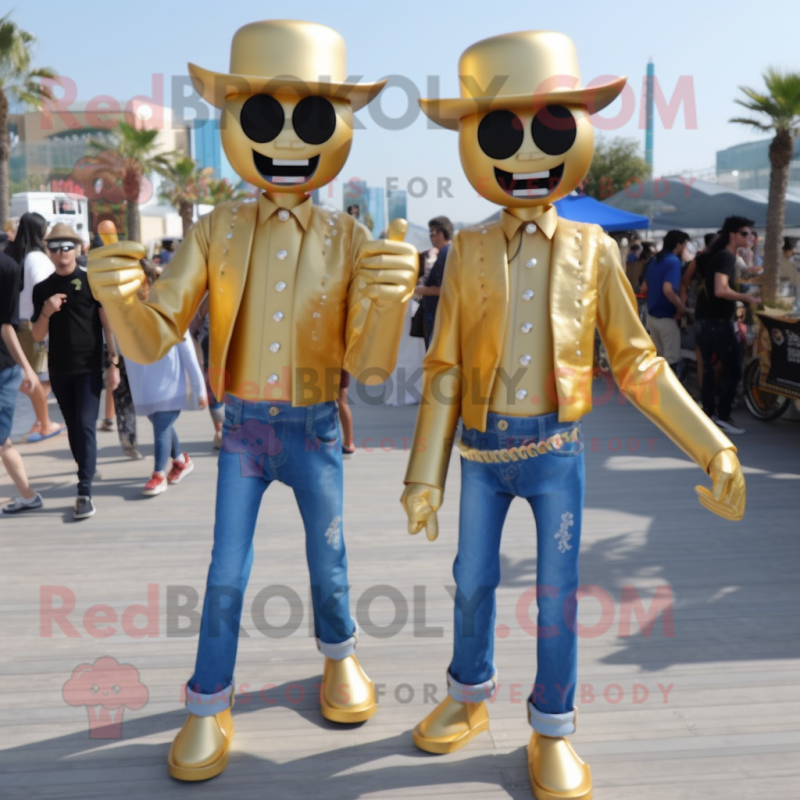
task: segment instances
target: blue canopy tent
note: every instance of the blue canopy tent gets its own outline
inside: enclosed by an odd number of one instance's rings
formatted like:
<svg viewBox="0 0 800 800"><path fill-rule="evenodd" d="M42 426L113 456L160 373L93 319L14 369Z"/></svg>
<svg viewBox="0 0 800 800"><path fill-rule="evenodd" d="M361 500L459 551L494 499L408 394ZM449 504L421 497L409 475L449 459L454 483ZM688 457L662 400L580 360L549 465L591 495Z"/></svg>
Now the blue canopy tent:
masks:
<svg viewBox="0 0 800 800"><path fill-rule="evenodd" d="M554 203L560 217L577 222L594 223L599 225L607 232L616 232L643 229L648 228L650 224L649 217L637 214L607 205L589 196L574 193Z"/></svg>

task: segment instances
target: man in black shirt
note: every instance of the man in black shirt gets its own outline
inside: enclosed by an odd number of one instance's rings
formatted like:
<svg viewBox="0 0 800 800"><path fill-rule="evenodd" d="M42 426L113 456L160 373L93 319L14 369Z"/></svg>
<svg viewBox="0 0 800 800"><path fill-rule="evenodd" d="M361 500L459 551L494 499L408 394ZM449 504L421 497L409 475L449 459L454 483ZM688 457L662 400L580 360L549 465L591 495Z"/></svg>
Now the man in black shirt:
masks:
<svg viewBox="0 0 800 800"><path fill-rule="evenodd" d="M438 254L435 262L424 282L424 286L417 289L416 293L423 297L423 307L424 339L427 351L432 338L447 256L454 233L454 226L448 217L440 216L429 221L429 233L432 246L438 248Z"/></svg>
<svg viewBox="0 0 800 800"><path fill-rule="evenodd" d="M49 335L49 364L51 384L66 423L71 451L78 465L78 496L75 507L75 519L83 519L96 513L91 496L97 456L96 425L102 388L103 330L105 332L109 353L109 391L113 391L119 380L118 367L119 359L104 311L93 297L85 271L77 266L76 259L81 240L70 226L60 223L55 226L45 240L56 271L33 289L34 310L32 331L35 340L42 341Z"/></svg>
<svg viewBox="0 0 800 800"><path fill-rule="evenodd" d="M32 389L37 379L24 353L17 337L19 295L21 279L21 268L15 261L4 253L0 253L0 456L7 472L20 494L1 509L5 515L41 508L43 504L41 496L31 488L20 454L11 443L10 435L18 390L24 383L26 390Z"/></svg>
<svg viewBox="0 0 800 800"><path fill-rule="evenodd" d="M696 342L702 353L703 367L702 401L704 411L726 433L736 435L745 433L744 429L737 427L731 416L731 409L740 377L740 365L733 323L737 301L758 304L757 298L734 290L736 252L738 248L747 246L753 222L743 217L727 217L719 235L709 249L698 257L697 261L700 283L695 314L699 327ZM715 352L723 368L722 385L717 399L712 357Z"/></svg>

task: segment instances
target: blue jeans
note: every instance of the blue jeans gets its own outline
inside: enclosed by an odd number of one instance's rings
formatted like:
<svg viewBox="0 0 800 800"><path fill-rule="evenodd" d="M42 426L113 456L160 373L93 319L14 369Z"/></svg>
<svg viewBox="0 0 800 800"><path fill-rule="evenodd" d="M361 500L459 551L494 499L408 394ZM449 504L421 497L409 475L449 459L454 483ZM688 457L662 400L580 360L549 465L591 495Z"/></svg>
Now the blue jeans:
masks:
<svg viewBox="0 0 800 800"><path fill-rule="evenodd" d="M174 424L180 414L180 410L156 411L148 416L153 426L154 432L154 472L164 472L169 457L176 458L181 454L180 443Z"/></svg>
<svg viewBox="0 0 800 800"><path fill-rule="evenodd" d="M254 557L253 538L262 495L273 481L280 481L293 489L305 527L307 560L310 574L315 633L319 650L328 658L342 659L354 653L356 626L350 614L346 551L342 527L343 495L343 473L338 411L334 401L296 408L284 403L248 402L226 395L222 446L219 454L214 543L207 583L195 671L187 687L187 709L197 716L212 716L230 705L243 599Z"/></svg>
<svg viewBox="0 0 800 800"><path fill-rule="evenodd" d="M4 445L11 432L18 391L23 379L22 369L18 365L0 370L0 448Z"/></svg>
<svg viewBox="0 0 800 800"><path fill-rule="evenodd" d="M585 480L582 430L577 441L566 443L559 449L522 460L499 463L474 462L463 458L458 551L453 570L457 586L455 609L454 654L449 669L449 694L458 701L475 702L487 699L496 689L496 672L493 659L496 606L495 593L500 581L500 544L503 525L512 499L523 496L531 506L536 521L537 587L537 675L528 706L531 726L541 733L556 737L574 732L574 696L577 677L577 612L576 591L579 584L578 563ZM462 442L478 450L500 450L533 443L580 428L580 423L559 423L556 413L527 418L504 416L489 412L485 434L473 429L464 430Z"/></svg>

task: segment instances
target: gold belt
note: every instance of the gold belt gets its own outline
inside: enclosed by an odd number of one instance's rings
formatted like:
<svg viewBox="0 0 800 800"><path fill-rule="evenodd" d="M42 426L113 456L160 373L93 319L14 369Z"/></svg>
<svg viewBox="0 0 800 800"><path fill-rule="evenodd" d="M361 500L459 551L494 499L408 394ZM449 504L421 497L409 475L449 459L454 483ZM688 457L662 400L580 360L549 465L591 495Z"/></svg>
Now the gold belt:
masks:
<svg viewBox="0 0 800 800"><path fill-rule="evenodd" d="M459 441L458 446L461 456L470 461L489 463L507 463L512 461L525 460L562 448L565 443L578 441L580 434L580 428L576 427L566 432L556 434L537 443L533 442L527 445L497 450L481 450L467 446L463 441Z"/></svg>

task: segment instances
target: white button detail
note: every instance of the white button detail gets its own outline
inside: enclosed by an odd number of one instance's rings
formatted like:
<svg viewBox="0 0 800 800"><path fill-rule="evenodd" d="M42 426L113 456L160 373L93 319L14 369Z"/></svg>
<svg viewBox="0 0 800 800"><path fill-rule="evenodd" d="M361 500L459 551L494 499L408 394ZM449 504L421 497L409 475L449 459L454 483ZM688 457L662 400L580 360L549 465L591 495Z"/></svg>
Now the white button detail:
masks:
<svg viewBox="0 0 800 800"><path fill-rule="evenodd" d="M227 239L231 239L233 235L232 233L228 233L226 236Z"/></svg>
<svg viewBox="0 0 800 800"><path fill-rule="evenodd" d="M531 363L532 359L532 356L528 354L524 354L526 355L522 355L519 359L519 363L523 366L527 366Z"/></svg>
<svg viewBox="0 0 800 800"><path fill-rule="evenodd" d="M522 299L525 301L529 301L530 300L535 296L535 292L533 290L529 289L525 291L524 291L522 295Z"/></svg>
<svg viewBox="0 0 800 800"><path fill-rule="evenodd" d="M536 266L538 262L536 258L530 258L525 264L526 268L532 268Z"/></svg>
<svg viewBox="0 0 800 800"><path fill-rule="evenodd" d="M519 389L521 390L517 390L516 395L515 395L518 400L524 400L527 396L527 391L523 389Z"/></svg>
<svg viewBox="0 0 800 800"><path fill-rule="evenodd" d="M287 285L286 283L282 281L278 281L275 285L275 290L278 292L282 292L286 289Z"/></svg>
<svg viewBox="0 0 800 800"><path fill-rule="evenodd" d="M527 322L521 325L521 331L524 335L528 333L532 330L533 326L530 322Z"/></svg>
<svg viewBox="0 0 800 800"><path fill-rule="evenodd" d="M283 321L284 317L284 313L280 311L276 311L273 315L273 320L277 322Z"/></svg>
<svg viewBox="0 0 800 800"><path fill-rule="evenodd" d="M288 252L284 249L280 249L276 254L277 259L279 260L283 260L288 256Z"/></svg>
<svg viewBox="0 0 800 800"><path fill-rule="evenodd" d="M487 231L485 228L481 230L481 234L484 235L488 234L487 233Z"/></svg>
<svg viewBox="0 0 800 800"><path fill-rule="evenodd" d="M581 351L579 350L577 350L576 353L577 356L581 356Z"/></svg>
<svg viewBox="0 0 800 800"><path fill-rule="evenodd" d="M274 384L278 383L279 379L279 375L272 373L274 374L269 375L268 379L267 380L269 384Z"/></svg>
<svg viewBox="0 0 800 800"><path fill-rule="evenodd" d="M538 229L536 224L531 222L525 225L525 232L528 234L535 234Z"/></svg>
<svg viewBox="0 0 800 800"><path fill-rule="evenodd" d="M332 227L334 226L334 222L332 219L328 219L327 221L328 225Z"/></svg>
<svg viewBox="0 0 800 800"><path fill-rule="evenodd" d="M326 238L324 242L324 243L326 247L331 245L331 240L330 238Z"/></svg>
<svg viewBox="0 0 800 800"><path fill-rule="evenodd" d="M274 342L270 344L269 349L272 353L277 353L280 349L281 345L277 342Z"/></svg>
<svg viewBox="0 0 800 800"><path fill-rule="evenodd" d="M312 317L316 319L320 318L321 316L320 312L315 311L314 313L313 311Z"/></svg>
<svg viewBox="0 0 800 800"><path fill-rule="evenodd" d="M284 222L288 221L290 216L290 212L285 209L281 209L278 213L278 217L280 221Z"/></svg>

